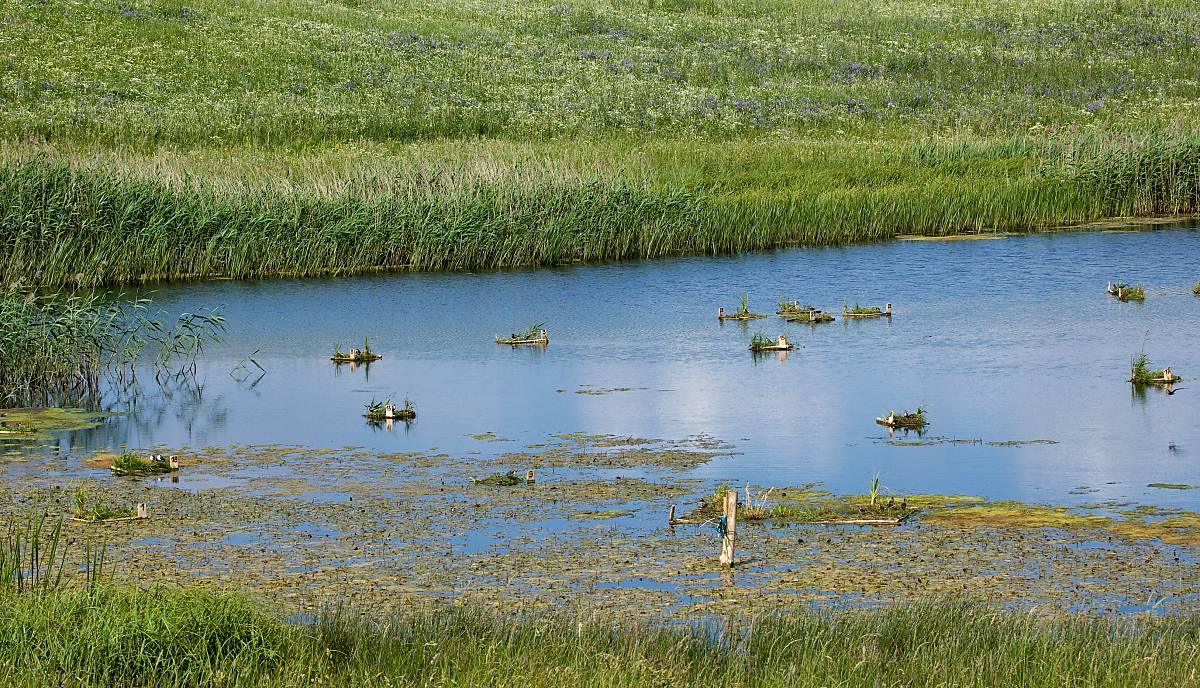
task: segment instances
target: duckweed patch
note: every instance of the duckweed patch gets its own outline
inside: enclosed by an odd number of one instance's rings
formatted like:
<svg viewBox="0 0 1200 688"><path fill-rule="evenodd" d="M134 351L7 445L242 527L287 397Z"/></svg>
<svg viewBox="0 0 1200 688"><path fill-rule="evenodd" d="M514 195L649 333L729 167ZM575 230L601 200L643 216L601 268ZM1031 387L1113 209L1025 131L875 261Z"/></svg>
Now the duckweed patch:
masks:
<svg viewBox="0 0 1200 688"><path fill-rule="evenodd" d="M23 440L50 439L57 432L88 429L95 427L113 414L69 408L10 408L0 410L0 439L19 439Z"/></svg>
<svg viewBox="0 0 1200 688"><path fill-rule="evenodd" d="M638 465L639 476L615 477L610 467L576 461L538 471L537 483L514 490L470 485L470 476L531 464L494 457L466 457L427 452L389 453L354 448L326 449L271 445L173 449L229 483L216 489L182 490L104 477L105 502L116 505L147 502L154 517L131 528L106 528L102 534L79 527L80 538L107 538L110 555L133 578L184 577L213 588L247 590L296 613L313 613L329 602L351 601L381 609L437 596L502 610L532 612L578 606L643 618L704 614L741 616L819 604L844 607L910 600L941 592L985 595L999 604L1036 607L1041 612L1126 610L1165 590L1164 611L1200 610L1200 545L1192 544L1197 518L1185 511L1130 510L1123 520L1111 515L1084 522L1065 521L1080 509L1022 505L1042 519L962 517L973 509L996 506L969 495L876 495L877 500L893 499L921 512L901 526L878 529L805 526L769 519L739 523L738 563L731 573L718 572L719 539L709 524L666 527L667 508L674 503L686 512L717 487L712 481L679 479L672 462ZM11 498L0 503L0 518L36 507L55 513L70 509L71 492L42 477L16 471L10 478ZM817 483L771 490L766 505L838 503L855 510L870 502L868 495L834 496ZM699 439L632 446L637 451L674 451ZM562 440L541 452L550 456L581 450L577 443ZM584 454L622 453L631 447L583 448ZM750 488L755 504L770 488Z"/></svg>

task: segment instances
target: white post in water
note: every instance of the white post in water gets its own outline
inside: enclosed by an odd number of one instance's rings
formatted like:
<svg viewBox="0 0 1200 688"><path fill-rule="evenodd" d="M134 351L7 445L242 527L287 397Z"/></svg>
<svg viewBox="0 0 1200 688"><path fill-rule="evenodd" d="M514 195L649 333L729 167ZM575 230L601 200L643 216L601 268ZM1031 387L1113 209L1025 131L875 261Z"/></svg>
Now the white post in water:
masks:
<svg viewBox="0 0 1200 688"><path fill-rule="evenodd" d="M720 557L720 563L722 567L732 567L734 560L734 552L736 532L736 512L738 500L738 490L731 489L726 492L724 503L724 510L725 530L722 540L722 549Z"/></svg>

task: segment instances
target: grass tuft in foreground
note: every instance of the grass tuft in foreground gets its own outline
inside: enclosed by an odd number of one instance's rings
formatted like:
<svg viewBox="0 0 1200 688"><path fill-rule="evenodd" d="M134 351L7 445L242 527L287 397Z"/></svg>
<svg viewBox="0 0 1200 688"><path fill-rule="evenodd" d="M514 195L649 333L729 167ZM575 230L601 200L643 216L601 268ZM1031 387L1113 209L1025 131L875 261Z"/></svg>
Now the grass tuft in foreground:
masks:
<svg viewBox="0 0 1200 688"><path fill-rule="evenodd" d="M1196 666L1200 665L1200 624L1181 618L1123 620L1083 617L1050 620L957 601L826 614L808 611L762 618L734 626L700 624L691 628L615 622L599 617L502 617L472 608L427 607L370 617L334 610L309 623L291 626L243 597L184 588L101 585L90 590L65 588L37 594L0 593L0 681L15 688L66 683L73 686L275 686L298 685L358 686L792 686L963 685L1013 688L1069 685L1108 686L1197 685Z"/></svg>

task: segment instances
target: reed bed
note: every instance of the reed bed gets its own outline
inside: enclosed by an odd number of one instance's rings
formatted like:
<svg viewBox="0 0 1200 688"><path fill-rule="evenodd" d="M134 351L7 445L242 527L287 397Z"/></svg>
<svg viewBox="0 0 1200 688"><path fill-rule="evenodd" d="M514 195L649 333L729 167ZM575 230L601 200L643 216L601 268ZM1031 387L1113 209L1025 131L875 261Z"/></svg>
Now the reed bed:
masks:
<svg viewBox="0 0 1200 688"><path fill-rule="evenodd" d="M636 143L595 142L593 155L612 159L607 170L567 144L532 144L522 153L506 142L476 142L491 153L470 153L455 143L439 150L455 158L399 174L411 152L384 152L391 162L345 177L340 170L359 158L356 152L279 153L231 165L230 177L205 167L214 152L89 155L41 146L9 146L3 150L0 184L0 280L50 285L90 286L188 278L342 274L384 269L423 270L481 269L693 254L720 254L792 245L823 245L887 239L900 234L938 235L997 229L1021 231L1128 215L1195 214L1200 206L1200 133L1164 132L1136 138L1064 133L996 142L882 143L866 146L726 143L699 150L691 143L660 143L635 154ZM538 164L520 165L521 156L533 156Z"/></svg>
<svg viewBox="0 0 1200 688"><path fill-rule="evenodd" d="M218 340L225 321L217 311L178 314L172 321L159 318L151 309L151 302L144 299L101 298L97 293L45 294L14 285L0 288L0 395L0 404L93 404L99 401L102 377L108 376L119 382L132 382L136 377L136 364L140 360L153 364L159 371L178 371L194 365L195 358L207 343Z"/></svg>

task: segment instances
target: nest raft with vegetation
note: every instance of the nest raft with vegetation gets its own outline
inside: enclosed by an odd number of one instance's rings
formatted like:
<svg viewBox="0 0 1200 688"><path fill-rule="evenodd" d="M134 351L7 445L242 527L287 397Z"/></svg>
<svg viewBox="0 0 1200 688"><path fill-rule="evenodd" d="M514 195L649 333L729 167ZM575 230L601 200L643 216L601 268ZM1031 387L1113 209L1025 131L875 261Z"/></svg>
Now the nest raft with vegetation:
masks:
<svg viewBox="0 0 1200 688"><path fill-rule="evenodd" d="M1145 295L1144 288L1141 284L1135 285L1129 285L1119 281L1107 284L1107 294L1114 296L1120 301L1124 302L1131 301L1145 301Z"/></svg>
<svg viewBox="0 0 1200 688"><path fill-rule="evenodd" d="M342 352L339 345L330 359L336 363L368 363L382 359L383 357L371 351L367 340L364 340L364 349L351 348L348 352Z"/></svg>
<svg viewBox="0 0 1200 688"><path fill-rule="evenodd" d="M147 476L167 474L179 470L178 458L174 456L165 457L161 455L152 455L144 458L131 453L124 453L114 459L110 467L111 472L118 476Z"/></svg>
<svg viewBox="0 0 1200 688"><path fill-rule="evenodd" d="M494 486L514 486L528 482L516 475L515 471L510 471L503 474L496 474L483 478L472 478L471 483L476 484Z"/></svg>
<svg viewBox="0 0 1200 688"><path fill-rule="evenodd" d="M907 498L880 495L878 481L873 481L871 492L865 495L834 496L822 490L815 490L808 487L778 489L772 488L755 497L748 486L738 502L737 517L738 522L763 521L781 524L814 525L899 525L920 511L908 504ZM698 508L684 518L675 520L674 524L699 524L717 520L723 515L724 496L730 488L723 485L711 495L702 499Z"/></svg>
<svg viewBox="0 0 1200 688"><path fill-rule="evenodd" d="M521 333L514 333L509 337L496 336L495 340L497 344L506 344L514 346L523 345L546 345L549 341L548 332L545 328L543 323L535 323Z"/></svg>
<svg viewBox="0 0 1200 688"><path fill-rule="evenodd" d="M718 321L731 320L747 320L758 319L768 317L764 314L755 313L749 310L748 301L748 294L743 294L738 310L733 313L727 313L723 307L719 308L718 313Z"/></svg>
<svg viewBox="0 0 1200 688"><path fill-rule="evenodd" d="M749 350L755 352L782 351L792 350L793 346L785 336L781 335L775 339L769 338L757 333L752 339Z"/></svg>
<svg viewBox="0 0 1200 688"><path fill-rule="evenodd" d="M1144 354L1140 354L1131 361L1131 375L1129 382L1138 385L1164 385L1173 384L1181 381L1182 377L1173 373L1170 367L1159 370L1151 370L1149 357Z"/></svg>
<svg viewBox="0 0 1200 688"><path fill-rule="evenodd" d="M401 420L413 420L416 416L415 407L410 400L406 399L403 405L398 407L391 400L377 401L373 400L366 405L366 411L364 417L372 421Z"/></svg>
<svg viewBox="0 0 1200 688"><path fill-rule="evenodd" d="M929 424L923 407L918 407L915 411L910 413L906 410L899 414L889 411L888 416L876 418L876 423L892 428L912 428L919 429L924 427Z"/></svg>
<svg viewBox="0 0 1200 688"><path fill-rule="evenodd" d="M892 313L890 303L884 310L877 307L862 306L856 303L852 308L844 304L842 314L844 318L864 318L891 317Z"/></svg>
<svg viewBox="0 0 1200 688"><path fill-rule="evenodd" d="M788 322L809 323L814 324L818 323L831 322L835 319L833 315L809 305L805 306L800 306L799 302L788 302L780 301L777 315L787 318Z"/></svg>
<svg viewBox="0 0 1200 688"><path fill-rule="evenodd" d="M1199 281L1194 284L1192 289L1192 293L1196 295L1200 295L1200 281Z"/></svg>
<svg viewBox="0 0 1200 688"><path fill-rule="evenodd" d="M112 507L106 504L101 496L89 500L89 493L85 485L81 485L74 490L71 520L86 523L105 523L130 521L148 519L148 514L145 504L139 504L135 507Z"/></svg>

